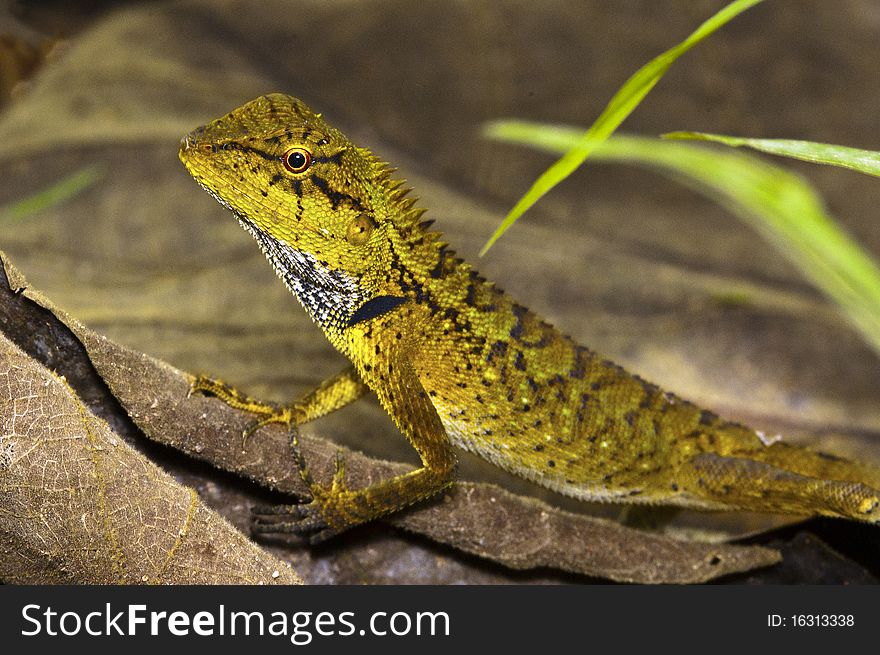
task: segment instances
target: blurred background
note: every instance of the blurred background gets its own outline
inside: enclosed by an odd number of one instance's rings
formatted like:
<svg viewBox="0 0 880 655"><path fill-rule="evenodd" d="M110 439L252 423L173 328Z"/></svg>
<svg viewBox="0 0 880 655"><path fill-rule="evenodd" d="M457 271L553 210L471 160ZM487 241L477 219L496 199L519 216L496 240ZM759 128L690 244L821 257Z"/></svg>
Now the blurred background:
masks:
<svg viewBox="0 0 880 655"><path fill-rule="evenodd" d="M256 396L285 402L309 389L345 364L279 282L252 240L226 212L194 184L176 158L183 134L265 92L280 91L299 96L353 138L399 167L453 247L485 275L581 342L648 378L727 417L843 455L880 462L880 360L828 301L758 235L716 204L648 170L590 162L539 203L478 262L477 253L506 212L553 158L480 137L484 122L509 117L588 126L631 72L677 42L726 3L707 0L555 0L539 3L504 0L416 2L402 0L113 2L0 2L0 208L13 205L72 175L80 182L71 197L20 215L0 215L0 247L35 287L90 328L185 370L219 376ZM770 0L743 14L677 62L621 129L644 135L691 129L757 137L799 138L880 150L880 5L872 0ZM823 519L789 526L769 517L683 515L670 530L703 538L737 537L784 549L786 564L729 582L877 582L878 530ZM338 547L278 549L312 582L543 582L569 579L547 572L513 574L378 526L347 535ZM804 175L822 193L830 211L869 252L880 255L880 181L847 171L782 160L777 163ZM415 456L373 400L365 400L307 429L380 457L415 462ZM248 526L248 507L261 492L181 458L163 463L243 530ZM466 457L463 475L526 487ZM527 490L572 509L574 505L543 491Z"/></svg>

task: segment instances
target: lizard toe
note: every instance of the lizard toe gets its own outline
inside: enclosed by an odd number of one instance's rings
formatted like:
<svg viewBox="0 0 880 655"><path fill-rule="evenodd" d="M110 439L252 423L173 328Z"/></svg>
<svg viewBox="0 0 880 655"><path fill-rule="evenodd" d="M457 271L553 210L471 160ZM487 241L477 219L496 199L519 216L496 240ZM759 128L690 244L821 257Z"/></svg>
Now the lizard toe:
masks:
<svg viewBox="0 0 880 655"><path fill-rule="evenodd" d="M319 505L313 501L308 503L253 508L252 532L262 534L297 534L309 536L309 540L315 543L319 543L313 540L316 536L330 530L336 533L327 522ZM332 535L328 535L318 540L319 542Z"/></svg>

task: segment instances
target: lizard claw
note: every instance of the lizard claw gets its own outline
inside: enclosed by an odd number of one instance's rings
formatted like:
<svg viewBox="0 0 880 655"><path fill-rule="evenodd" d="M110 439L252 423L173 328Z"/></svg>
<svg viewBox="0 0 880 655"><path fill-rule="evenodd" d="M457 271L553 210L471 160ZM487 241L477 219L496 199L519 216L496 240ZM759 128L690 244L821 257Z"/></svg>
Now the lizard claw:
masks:
<svg viewBox="0 0 880 655"><path fill-rule="evenodd" d="M341 516L333 516L334 501L348 492L344 479L344 460L340 451L336 453L335 469L331 484L327 487L313 481L308 468L303 459L295 434L291 440L291 448L295 459L299 466L301 476L309 490L308 494L302 493L298 495L299 503L284 505L253 507L252 512L252 532L259 534L296 534L305 536L313 545L324 541L344 531L348 526Z"/></svg>
<svg viewBox="0 0 880 655"><path fill-rule="evenodd" d="M302 408L298 403L288 406L280 406L273 403L260 401L246 395L227 385L221 380L199 375L191 378L190 386L187 397L197 394L216 397L231 407L257 416L242 432L242 448L244 449L250 436L255 432L266 425L273 423L278 423L288 426L298 425L302 417Z"/></svg>
<svg viewBox="0 0 880 655"><path fill-rule="evenodd" d="M347 487L345 481L345 469L344 460L341 451L337 450L336 453L334 474L332 482L331 491L337 493L343 493L347 491Z"/></svg>
<svg viewBox="0 0 880 655"><path fill-rule="evenodd" d="M264 426L273 423L280 423L289 427L294 424L293 412L290 407L276 407L271 413L267 412L264 416L253 421L242 431L242 449L245 449L247 442L251 435Z"/></svg>
<svg viewBox="0 0 880 655"><path fill-rule="evenodd" d="M190 386L188 390L187 397L191 397L197 394L209 396L216 396L220 392L225 390L232 391L222 380L213 378L203 375L190 376Z"/></svg>
<svg viewBox="0 0 880 655"><path fill-rule="evenodd" d="M307 503L262 507L253 507L252 531L257 534L297 534L308 538L309 544L318 544L338 534L342 531L330 525L325 518L321 504L313 500Z"/></svg>

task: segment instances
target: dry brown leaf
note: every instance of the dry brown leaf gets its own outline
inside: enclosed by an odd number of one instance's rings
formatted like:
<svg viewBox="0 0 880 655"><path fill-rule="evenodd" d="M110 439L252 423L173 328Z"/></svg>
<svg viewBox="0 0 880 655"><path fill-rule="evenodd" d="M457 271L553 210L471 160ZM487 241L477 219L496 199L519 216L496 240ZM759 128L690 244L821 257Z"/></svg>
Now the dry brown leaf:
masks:
<svg viewBox="0 0 880 655"><path fill-rule="evenodd" d="M0 334L0 529L0 580L19 583L213 584L301 583L291 567L255 546L214 511L204 506L192 489L185 488L127 444L87 408L62 378L45 368Z"/></svg>
<svg viewBox="0 0 880 655"><path fill-rule="evenodd" d="M459 483L441 498L385 519L391 524L466 552L518 569L547 567L620 581L651 583L692 583L775 563L779 554L767 548L682 542L632 529L607 520L562 511L537 500L516 495L489 484ZM280 491L303 492L305 488L291 462L286 431L276 426L267 427L243 449L240 434L251 419L214 398L188 397L189 376L162 362L120 346L92 331L54 307L35 290L27 289L24 295L51 312L72 331L85 348L94 367L126 411L147 436L225 469L242 474ZM348 483L356 488L409 469L407 465L376 460L340 447L322 438L300 438L303 453L317 479L329 479L337 452L343 449ZM28 287L25 281L3 257L11 289Z"/></svg>

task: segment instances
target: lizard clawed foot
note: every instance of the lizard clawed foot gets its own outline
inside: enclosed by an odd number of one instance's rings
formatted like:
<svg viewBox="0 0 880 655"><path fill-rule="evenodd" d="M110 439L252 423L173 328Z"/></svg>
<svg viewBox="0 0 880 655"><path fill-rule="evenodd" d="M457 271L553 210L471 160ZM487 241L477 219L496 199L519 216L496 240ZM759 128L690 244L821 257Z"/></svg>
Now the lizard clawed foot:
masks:
<svg viewBox="0 0 880 655"><path fill-rule="evenodd" d="M353 522L347 516L343 509L352 494L348 491L344 481L344 464L341 455L337 452L336 467L332 483L329 487L313 481L298 452L295 440L293 446L296 451L302 477L310 489L310 497L297 504L270 506L257 506L252 509L253 518L252 531L259 534L297 534L306 536L311 544L318 544L346 530Z"/></svg>
<svg viewBox="0 0 880 655"><path fill-rule="evenodd" d="M298 425L301 413L297 404L283 406L255 399L242 393L219 380L200 375L193 378L187 397L197 393L204 395L214 396L233 408L256 415L258 418L248 425L242 432L242 448L246 446L247 441L252 434L266 425L273 423L279 423L287 426Z"/></svg>
<svg viewBox="0 0 880 655"><path fill-rule="evenodd" d="M253 507L253 513L252 532L256 534L295 534L307 537L310 544L314 545L322 542L342 532L344 528L335 528L329 525L323 514L322 507L313 501L303 504L283 505L264 507Z"/></svg>

